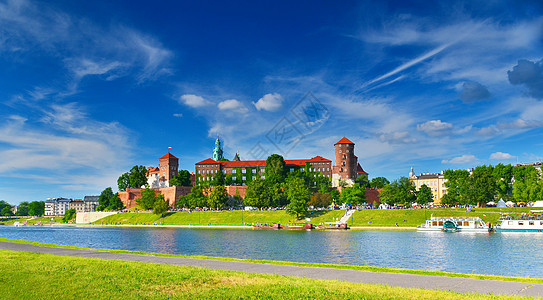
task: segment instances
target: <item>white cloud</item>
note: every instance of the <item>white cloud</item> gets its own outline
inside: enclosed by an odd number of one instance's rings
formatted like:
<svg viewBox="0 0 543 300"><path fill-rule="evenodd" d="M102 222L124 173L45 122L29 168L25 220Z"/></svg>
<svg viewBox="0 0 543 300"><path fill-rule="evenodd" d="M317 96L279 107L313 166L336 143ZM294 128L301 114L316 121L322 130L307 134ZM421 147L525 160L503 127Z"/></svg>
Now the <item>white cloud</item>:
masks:
<svg viewBox="0 0 543 300"><path fill-rule="evenodd" d="M266 94L255 103L254 101L253 103L257 110L276 111L280 108L281 108L283 99L281 95L277 93L272 93L274 94Z"/></svg>
<svg viewBox="0 0 543 300"><path fill-rule="evenodd" d="M39 170L46 170L51 178L63 178L68 184L72 179L68 176L69 172L79 172L89 175L99 173L103 175L125 163L128 153L127 130L118 124L99 122L88 118L84 112L72 104L64 106L56 105L51 109L43 108L47 115L41 120L48 125L41 129L37 129L28 124L25 118L20 116L11 116L4 125L0 126L0 172L4 173L8 171L13 175L26 171L30 171L34 174L39 174Z"/></svg>
<svg viewBox="0 0 543 300"><path fill-rule="evenodd" d="M187 95L182 95L179 102L186 105L191 107L196 108L207 106L212 104L211 102L203 98L203 97L191 94L185 94Z"/></svg>
<svg viewBox="0 0 543 300"><path fill-rule="evenodd" d="M508 153L499 152L495 152L490 155L490 159L495 160L508 160L513 159L516 157Z"/></svg>
<svg viewBox="0 0 543 300"><path fill-rule="evenodd" d="M446 135L450 134L452 129L453 129L453 125L451 123L443 122L440 120L432 120L421 124L417 124L417 130L422 131L431 136L439 136Z"/></svg>
<svg viewBox="0 0 543 300"><path fill-rule="evenodd" d="M111 80L121 76L132 76L139 82L158 79L161 75L167 75L172 73L169 66L173 55L172 51L163 47L159 41L148 35L122 25L114 24L105 28L88 19L82 18L77 18L43 3L20 0L0 4L0 26L1 30L0 47L0 53L6 55L30 51L40 51L40 55L56 58L63 57L64 65L73 77L68 80L69 93L75 92L80 80L87 75L101 75L108 74L106 80Z"/></svg>
<svg viewBox="0 0 543 300"><path fill-rule="evenodd" d="M241 102L235 99L229 99L231 100L226 100L219 103L218 106L219 109L224 111L225 110L229 110L238 113L245 114L249 112L248 108Z"/></svg>
<svg viewBox="0 0 543 300"><path fill-rule="evenodd" d="M183 114L179 113L174 113L173 116L179 118L183 117Z"/></svg>
<svg viewBox="0 0 543 300"><path fill-rule="evenodd" d="M474 164L478 162L479 160L473 155L461 155L463 156L456 157L449 160L442 160L442 163L445 164Z"/></svg>

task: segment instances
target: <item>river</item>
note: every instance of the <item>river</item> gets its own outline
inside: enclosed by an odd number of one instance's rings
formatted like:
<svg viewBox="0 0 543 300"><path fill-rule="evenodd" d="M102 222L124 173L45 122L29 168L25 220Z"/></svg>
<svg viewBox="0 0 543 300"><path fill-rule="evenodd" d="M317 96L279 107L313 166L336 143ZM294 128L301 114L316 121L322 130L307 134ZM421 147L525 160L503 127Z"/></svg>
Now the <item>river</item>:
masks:
<svg viewBox="0 0 543 300"><path fill-rule="evenodd" d="M541 270L543 263L543 233L456 233L401 231L293 231L166 228L100 227L24 227L0 226L0 237L90 248L117 249L171 254L192 255L317 263L364 265L397 268L510 276L518 276L543 278Z"/></svg>

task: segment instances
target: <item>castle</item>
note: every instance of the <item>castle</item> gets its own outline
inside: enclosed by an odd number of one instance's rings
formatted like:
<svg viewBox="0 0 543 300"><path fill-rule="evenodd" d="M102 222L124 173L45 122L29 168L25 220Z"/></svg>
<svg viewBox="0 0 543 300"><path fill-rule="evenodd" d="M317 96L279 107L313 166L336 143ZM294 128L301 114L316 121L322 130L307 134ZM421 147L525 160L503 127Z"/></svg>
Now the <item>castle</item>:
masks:
<svg viewBox="0 0 543 300"><path fill-rule="evenodd" d="M217 137L212 157L194 164L196 173L190 177L194 185L206 181L211 181L220 172L231 178L232 182L226 189L229 196L239 195L244 198L247 182L258 179L265 179L266 160L241 160L238 152L232 161L224 160L222 147L219 137ZM335 165L332 167L332 161L321 156L305 159L284 160L288 172L293 172L297 170L304 172L307 165L310 171L315 172L314 176L330 177L333 188L342 185L352 185L359 175L369 175L362 168L354 151L355 144L344 136L335 145ZM159 167L149 167L147 173L147 184L165 197L171 207L179 197L190 193L191 187L181 186L172 186L169 180L178 175L179 159L172 154L168 153L159 158ZM119 191L119 197L128 210L136 205L135 200L141 197L141 188L127 188L126 191Z"/></svg>
<svg viewBox="0 0 543 300"><path fill-rule="evenodd" d="M304 167L308 165L310 171L317 173L315 176L323 176L331 179L333 187L338 187L342 182L351 186L359 175L369 175L362 168L358 162L358 158L354 153L354 143L345 137L344 137L334 144L335 150L335 160L336 164L332 167L332 161L321 156L317 156L306 159L285 160L285 166L289 172L293 172L297 170L304 172ZM265 172L266 160L241 160L238 152L232 161L224 160L222 156L223 152L219 138L217 137L213 154L213 158L206 159L195 164L195 180L196 184L212 180L221 171L225 176L229 176L234 184L244 186L247 182L258 179L265 179Z"/></svg>

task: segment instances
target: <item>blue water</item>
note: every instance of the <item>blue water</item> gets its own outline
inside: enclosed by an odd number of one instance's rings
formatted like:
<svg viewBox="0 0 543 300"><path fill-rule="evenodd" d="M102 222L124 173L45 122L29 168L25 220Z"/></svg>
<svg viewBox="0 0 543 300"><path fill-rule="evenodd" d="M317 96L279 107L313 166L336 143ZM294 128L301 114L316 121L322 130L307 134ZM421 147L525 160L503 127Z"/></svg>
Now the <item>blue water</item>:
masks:
<svg viewBox="0 0 543 300"><path fill-rule="evenodd" d="M305 262L379 266L386 267L511 276L522 276L543 278L543 233L467 233L372 231L288 231L254 230L199 229L163 228L109 228L65 227L22 227L0 226L0 237L91 248L119 249L172 254L194 255Z"/></svg>

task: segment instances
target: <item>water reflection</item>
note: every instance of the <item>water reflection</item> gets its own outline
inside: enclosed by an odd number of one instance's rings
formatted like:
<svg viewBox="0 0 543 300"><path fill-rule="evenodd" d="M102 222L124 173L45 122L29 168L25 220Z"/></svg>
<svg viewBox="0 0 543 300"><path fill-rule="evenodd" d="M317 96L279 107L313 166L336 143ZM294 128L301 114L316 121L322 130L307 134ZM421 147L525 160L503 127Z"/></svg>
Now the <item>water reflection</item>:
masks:
<svg viewBox="0 0 543 300"><path fill-rule="evenodd" d="M429 232L361 231L281 231L202 229L156 228L130 228L18 227L0 226L0 237L93 248L119 249L174 254L216 256L265 260L277 260L306 262L381 266L385 267L443 271L511 276L543 277L539 267L543 264L543 235L539 233L503 233L481 234Z"/></svg>

